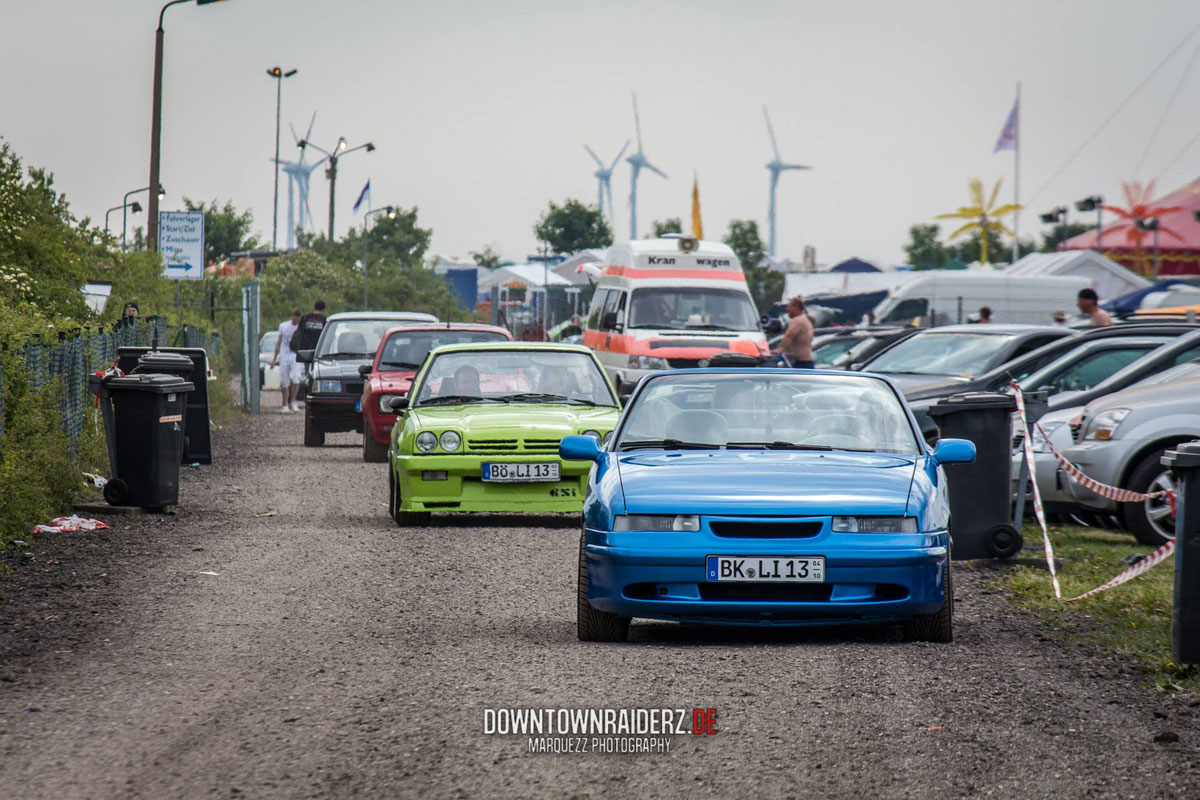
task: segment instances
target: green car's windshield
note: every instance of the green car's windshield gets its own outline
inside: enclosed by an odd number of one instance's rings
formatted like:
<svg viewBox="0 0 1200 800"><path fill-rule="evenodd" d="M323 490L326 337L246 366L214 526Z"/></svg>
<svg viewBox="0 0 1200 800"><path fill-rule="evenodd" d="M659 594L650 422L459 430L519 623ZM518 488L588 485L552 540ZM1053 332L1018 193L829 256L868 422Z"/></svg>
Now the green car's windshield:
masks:
<svg viewBox="0 0 1200 800"><path fill-rule="evenodd" d="M437 405L489 401L500 401L508 403L593 405L615 407L617 403L594 358L590 354L578 352L528 349L514 350L457 351L436 354L426 370L414 405Z"/></svg>

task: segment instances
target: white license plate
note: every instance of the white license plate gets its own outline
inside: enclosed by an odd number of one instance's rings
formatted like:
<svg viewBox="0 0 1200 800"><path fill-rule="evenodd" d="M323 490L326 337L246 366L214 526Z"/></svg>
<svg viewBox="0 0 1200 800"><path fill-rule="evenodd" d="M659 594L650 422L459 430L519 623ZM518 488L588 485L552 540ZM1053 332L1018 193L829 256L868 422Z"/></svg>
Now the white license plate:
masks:
<svg viewBox="0 0 1200 800"><path fill-rule="evenodd" d="M490 482L558 482L560 478L560 464L556 462L519 462L515 463L482 463L482 480Z"/></svg>
<svg viewBox="0 0 1200 800"><path fill-rule="evenodd" d="M706 559L706 576L708 581L761 582L824 582L825 557L727 556L709 555Z"/></svg>

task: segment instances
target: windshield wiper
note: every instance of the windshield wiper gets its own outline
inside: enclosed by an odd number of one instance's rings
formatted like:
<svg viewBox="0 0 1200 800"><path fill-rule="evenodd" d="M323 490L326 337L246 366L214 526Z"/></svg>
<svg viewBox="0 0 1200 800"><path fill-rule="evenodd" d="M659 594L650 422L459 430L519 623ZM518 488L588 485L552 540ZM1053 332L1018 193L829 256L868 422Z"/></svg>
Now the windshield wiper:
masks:
<svg viewBox="0 0 1200 800"><path fill-rule="evenodd" d="M340 353L327 353L317 357L320 358L330 358L334 359L353 358L372 358L374 354L360 353L338 352Z"/></svg>
<svg viewBox="0 0 1200 800"><path fill-rule="evenodd" d="M508 401L523 402L527 401L532 402L542 401L547 402L568 402L569 398L565 395L549 393L526 392L504 395L499 398Z"/></svg>
<svg viewBox="0 0 1200 800"><path fill-rule="evenodd" d="M660 324L650 323L641 323L628 325L625 328L632 329L659 329L682 330L681 326L664 323Z"/></svg>
<svg viewBox="0 0 1200 800"><path fill-rule="evenodd" d="M430 398L418 402L418 406L460 403L493 402L504 402L503 398L496 398L456 394L452 395L444 395Z"/></svg>
<svg viewBox="0 0 1200 800"><path fill-rule="evenodd" d="M685 326L688 329L724 330L725 331L736 331L740 329L728 326L713 324L689 324Z"/></svg>
<svg viewBox="0 0 1200 800"><path fill-rule="evenodd" d="M620 450L627 450L648 448L675 449L721 449L721 445L709 443L687 442L676 439L660 439L656 440L640 440L621 442Z"/></svg>
<svg viewBox="0 0 1200 800"><path fill-rule="evenodd" d="M829 451L835 449L831 446L823 444L797 443L782 441L774 441L772 442L730 442L725 446L730 449L756 449L779 450L812 450Z"/></svg>
<svg viewBox="0 0 1200 800"><path fill-rule="evenodd" d="M394 361L384 361L380 362L380 366L386 366L406 368L411 368L415 369L420 367L420 364L408 362Z"/></svg>

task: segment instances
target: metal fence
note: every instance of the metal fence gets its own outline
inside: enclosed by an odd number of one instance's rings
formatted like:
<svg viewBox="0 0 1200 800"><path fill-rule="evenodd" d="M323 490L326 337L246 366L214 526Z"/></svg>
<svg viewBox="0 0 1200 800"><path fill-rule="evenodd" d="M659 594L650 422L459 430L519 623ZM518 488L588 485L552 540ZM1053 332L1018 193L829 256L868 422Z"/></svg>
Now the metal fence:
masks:
<svg viewBox="0 0 1200 800"><path fill-rule="evenodd" d="M118 348L126 346L197 347L207 350L210 367L216 365L220 350L220 337L216 334L189 326L169 327L163 318L149 317L110 331L81 330L59 333L57 340L47 341L38 336L30 339L19 348L17 361L23 368L23 375L31 389L36 391L44 388L57 379L61 379L61 408L66 431L72 442L77 442L92 402L87 386L88 376L116 361ZM0 363L0 452L2 452L5 395L13 376L4 375L4 366Z"/></svg>

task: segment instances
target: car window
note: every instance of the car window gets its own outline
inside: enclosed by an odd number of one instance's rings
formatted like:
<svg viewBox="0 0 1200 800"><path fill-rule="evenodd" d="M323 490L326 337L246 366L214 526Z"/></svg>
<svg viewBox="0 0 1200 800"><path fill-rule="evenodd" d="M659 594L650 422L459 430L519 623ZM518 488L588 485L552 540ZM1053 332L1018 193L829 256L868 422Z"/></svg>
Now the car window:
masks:
<svg viewBox="0 0 1200 800"><path fill-rule="evenodd" d="M919 317L924 317L928 315L928 298L909 298L899 302L884 319L880 320L881 323L892 322L906 322Z"/></svg>
<svg viewBox="0 0 1200 800"><path fill-rule="evenodd" d="M614 289L610 289L605 300L600 320L600 328L604 331L604 320L607 315L617 311L617 305L623 294L620 290Z"/></svg>
<svg viewBox="0 0 1200 800"><path fill-rule="evenodd" d="M371 319L346 319L332 321L326 324L319 340L316 357L357 357L372 358L378 349L379 344L388 329L396 324L395 320Z"/></svg>
<svg viewBox="0 0 1200 800"><path fill-rule="evenodd" d="M818 346L813 351L814 359L817 363L830 364L850 350L859 343L859 339L855 338L844 338L842 339L835 339Z"/></svg>
<svg viewBox="0 0 1200 800"><path fill-rule="evenodd" d="M1085 355L1064 368L1055 375L1048 375L1035 386L1035 390L1046 389L1053 394L1065 391L1080 391L1090 389L1145 354L1153 348L1147 346L1109 349Z"/></svg>
<svg viewBox="0 0 1200 800"><path fill-rule="evenodd" d="M272 331L263 335L260 345L260 353L273 353L276 343L279 339L279 335L278 331Z"/></svg>
<svg viewBox="0 0 1200 800"><path fill-rule="evenodd" d="M1200 344L1199 344L1178 354L1172 363L1176 365L1182 364L1193 360L1200 356Z"/></svg>
<svg viewBox="0 0 1200 800"><path fill-rule="evenodd" d="M590 310L587 320L587 328L594 330L599 330L600 328L602 309L611 290L607 289L598 289L592 299Z"/></svg>
<svg viewBox="0 0 1200 800"><path fill-rule="evenodd" d="M965 333L941 333L932 331L916 334L888 349L869 362L865 369L873 372L923 374L944 374L972 377L983 370L994 355L1012 340L1012 334Z"/></svg>
<svg viewBox="0 0 1200 800"><path fill-rule="evenodd" d="M669 440L720 447L787 449L791 446L911 454L922 452L901 400L889 385L879 379L852 375L821 375L765 372L761 374L662 374L648 380L627 409L615 447L622 449L644 446L636 442L665 442Z"/></svg>
<svg viewBox="0 0 1200 800"><path fill-rule="evenodd" d="M446 330L400 331L389 336L380 356L379 364L380 368L418 368L431 350L440 346L452 344L497 341L504 341L508 338L497 331L444 329Z"/></svg>
<svg viewBox="0 0 1200 800"><path fill-rule="evenodd" d="M575 403L587 405L612 406L618 405L593 356L582 352L546 350L489 350L444 351L435 355L423 374L415 405L443 405L487 401L514 403Z"/></svg>
<svg viewBox="0 0 1200 800"><path fill-rule="evenodd" d="M1034 336L1019 346L1013 354L1013 358L1019 357L1038 349L1060 338L1059 336L1049 335Z"/></svg>

